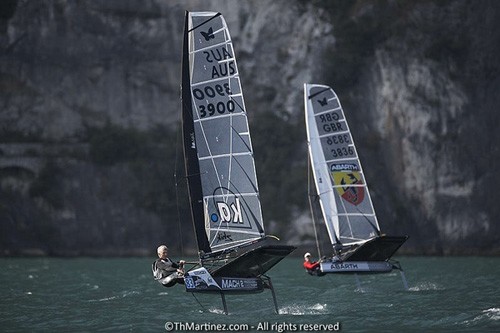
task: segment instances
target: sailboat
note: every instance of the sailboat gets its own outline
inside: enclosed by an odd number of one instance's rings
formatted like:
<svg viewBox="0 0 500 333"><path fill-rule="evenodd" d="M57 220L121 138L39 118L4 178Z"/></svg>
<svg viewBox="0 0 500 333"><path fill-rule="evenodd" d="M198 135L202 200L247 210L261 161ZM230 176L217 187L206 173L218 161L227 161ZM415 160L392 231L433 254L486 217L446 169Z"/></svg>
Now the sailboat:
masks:
<svg viewBox="0 0 500 333"><path fill-rule="evenodd" d="M226 294L244 294L261 292L265 289L271 289L276 312L278 308L271 278L265 274L296 248L294 246L278 244L276 237L265 234L252 145L247 116L234 49L227 25L222 15L215 12L186 12L182 66L182 120L184 156L192 218L199 252L199 261L184 277L186 292L220 294L225 311L227 315Z"/></svg>
<svg viewBox="0 0 500 333"><path fill-rule="evenodd" d="M331 257L325 257L320 263L320 272L324 274L333 273L386 273L398 268L402 272L401 264L391 258L407 239L409 236L389 236L382 234L368 189L365 177L346 118L339 100L333 89L328 86L315 84L304 84L305 115L309 158L311 164L316 193L331 244L333 253ZM403 281L407 288L406 281L402 273Z"/></svg>

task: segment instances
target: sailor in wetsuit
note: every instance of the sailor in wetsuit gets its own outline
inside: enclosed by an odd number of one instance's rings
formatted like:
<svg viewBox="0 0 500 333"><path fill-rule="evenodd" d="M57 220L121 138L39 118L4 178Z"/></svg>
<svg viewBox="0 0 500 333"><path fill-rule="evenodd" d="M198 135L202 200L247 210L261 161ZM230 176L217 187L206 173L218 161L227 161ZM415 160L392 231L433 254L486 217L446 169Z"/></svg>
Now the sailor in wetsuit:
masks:
<svg viewBox="0 0 500 333"><path fill-rule="evenodd" d="M152 268L155 279L159 281L163 285L167 287L171 287L177 283L184 284L184 270L183 268L185 261L181 259L178 264L168 258L168 249L166 245L162 245L158 247L157 251L159 259L154 262Z"/></svg>
<svg viewBox="0 0 500 333"><path fill-rule="evenodd" d="M304 256L304 261L303 265L306 270L309 274L314 275L321 276L325 274L320 271L320 262L315 262L311 261L311 255L308 251Z"/></svg>

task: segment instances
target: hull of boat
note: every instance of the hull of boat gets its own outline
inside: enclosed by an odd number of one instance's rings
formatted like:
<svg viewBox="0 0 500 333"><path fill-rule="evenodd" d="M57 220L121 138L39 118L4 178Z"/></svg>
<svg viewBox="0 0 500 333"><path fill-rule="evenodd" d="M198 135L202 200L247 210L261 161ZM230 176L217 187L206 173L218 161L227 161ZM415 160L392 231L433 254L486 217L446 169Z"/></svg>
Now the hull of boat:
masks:
<svg viewBox="0 0 500 333"><path fill-rule="evenodd" d="M321 272L326 273L386 273L392 271L393 265L386 261L327 261L325 262L321 262L320 267Z"/></svg>
<svg viewBox="0 0 500 333"><path fill-rule="evenodd" d="M184 277L185 287L187 292L212 293L239 294L237 293L256 293L264 291L264 281L260 278L222 277L213 277L204 267L191 271Z"/></svg>
<svg viewBox="0 0 500 333"><path fill-rule="evenodd" d="M188 278L185 279L187 292L208 293L240 294L253 293L259 293L264 290L263 281L259 278L243 278L226 277L222 278L215 278L214 280L219 285L217 286L196 285L194 281L192 284L190 280L188 283Z"/></svg>

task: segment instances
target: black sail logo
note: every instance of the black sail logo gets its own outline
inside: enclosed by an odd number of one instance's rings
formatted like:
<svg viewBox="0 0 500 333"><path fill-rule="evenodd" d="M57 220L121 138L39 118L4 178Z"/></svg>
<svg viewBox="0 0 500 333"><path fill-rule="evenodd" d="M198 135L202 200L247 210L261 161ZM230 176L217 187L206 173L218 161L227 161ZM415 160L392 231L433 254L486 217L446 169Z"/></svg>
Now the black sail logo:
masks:
<svg viewBox="0 0 500 333"><path fill-rule="evenodd" d="M320 105L323 106L327 105L328 103L327 99L326 98L326 97L322 99L319 99L317 100Z"/></svg>
<svg viewBox="0 0 500 333"><path fill-rule="evenodd" d="M211 26L207 32L205 32L201 31L202 36L204 37L205 41L209 41L210 39L214 39L215 37L213 32L213 28Z"/></svg>

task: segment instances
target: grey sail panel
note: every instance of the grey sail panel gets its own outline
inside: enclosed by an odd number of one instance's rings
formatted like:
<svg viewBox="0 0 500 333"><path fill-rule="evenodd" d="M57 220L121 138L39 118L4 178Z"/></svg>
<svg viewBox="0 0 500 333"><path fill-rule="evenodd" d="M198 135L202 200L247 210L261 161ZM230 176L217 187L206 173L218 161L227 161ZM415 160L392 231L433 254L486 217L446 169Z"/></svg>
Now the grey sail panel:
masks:
<svg viewBox="0 0 500 333"><path fill-rule="evenodd" d="M204 224L200 226L195 224L195 228L203 228L209 243L208 253L231 248L264 237L264 231L255 166L246 110L233 46L226 23L222 15L212 12L190 12L188 18L190 93L194 133L188 133L192 135L191 144L197 152L203 209Z"/></svg>

